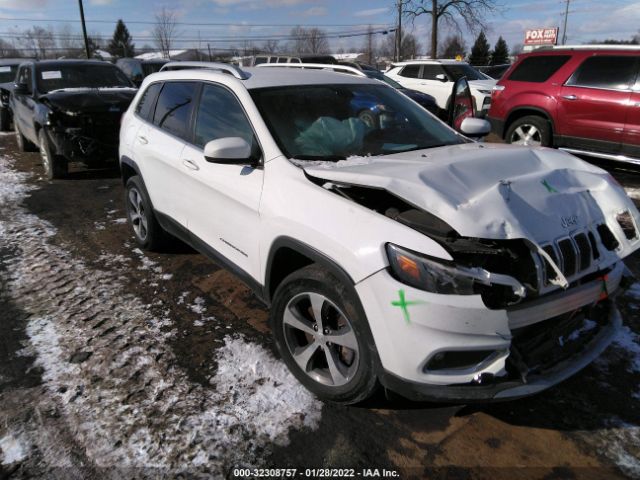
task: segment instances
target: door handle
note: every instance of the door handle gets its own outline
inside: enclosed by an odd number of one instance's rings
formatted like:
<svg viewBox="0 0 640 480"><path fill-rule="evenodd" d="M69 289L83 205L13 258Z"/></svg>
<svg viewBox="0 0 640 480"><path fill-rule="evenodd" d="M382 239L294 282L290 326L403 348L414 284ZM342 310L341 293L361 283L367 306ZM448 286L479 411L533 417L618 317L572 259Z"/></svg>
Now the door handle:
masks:
<svg viewBox="0 0 640 480"><path fill-rule="evenodd" d="M572 94L573 95L563 95L562 98L564 99L574 101L572 100L577 100L577 96Z"/></svg>
<svg viewBox="0 0 640 480"><path fill-rule="evenodd" d="M138 138L140 142L141 143L146 145L148 142L147 138L141 135L139 135Z"/></svg>
<svg viewBox="0 0 640 480"><path fill-rule="evenodd" d="M191 160L185 159L187 160L183 160L183 165L192 170L197 170L201 169L199 167L196 163Z"/></svg>

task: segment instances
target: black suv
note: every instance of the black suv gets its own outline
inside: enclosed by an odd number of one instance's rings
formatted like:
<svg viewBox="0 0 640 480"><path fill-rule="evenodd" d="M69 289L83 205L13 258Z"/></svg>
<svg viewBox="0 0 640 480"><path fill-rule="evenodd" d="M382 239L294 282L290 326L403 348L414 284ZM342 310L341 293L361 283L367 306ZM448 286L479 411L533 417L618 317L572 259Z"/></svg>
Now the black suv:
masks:
<svg viewBox="0 0 640 480"><path fill-rule="evenodd" d="M120 69L113 65L102 61L63 60L55 61L26 62L20 65L16 79L16 83L10 98L10 106L13 112L16 135L19 148L23 151L40 150L45 174L50 179L63 177L68 172L68 161L81 161L90 166L100 166L111 160L116 161L119 136L120 118L136 94L136 88Z"/></svg>

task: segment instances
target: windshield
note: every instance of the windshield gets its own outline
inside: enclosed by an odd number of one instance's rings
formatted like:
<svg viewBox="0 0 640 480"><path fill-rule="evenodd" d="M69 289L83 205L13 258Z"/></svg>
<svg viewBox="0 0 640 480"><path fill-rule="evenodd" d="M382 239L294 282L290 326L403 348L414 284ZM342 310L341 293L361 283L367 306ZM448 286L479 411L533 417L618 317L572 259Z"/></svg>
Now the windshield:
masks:
<svg viewBox="0 0 640 480"><path fill-rule="evenodd" d="M466 64L456 64L454 65L442 65L445 71L450 78L454 81L456 81L465 76L469 81L476 80L487 80L487 77L477 70L471 66Z"/></svg>
<svg viewBox="0 0 640 480"><path fill-rule="evenodd" d="M83 88L133 87L131 83L126 76L118 67L108 64L103 65L85 64L60 64L56 65L43 65L38 68L37 73L37 88L40 93L47 93L55 90Z"/></svg>
<svg viewBox="0 0 640 480"><path fill-rule="evenodd" d="M369 70L363 70L363 72L367 77L382 81L386 83L392 87L398 89L403 88L401 84L380 72Z"/></svg>
<svg viewBox="0 0 640 480"><path fill-rule="evenodd" d="M251 94L274 138L285 155L292 159L336 161L352 156L382 155L461 143L465 142L456 133L399 92L384 85L356 84L340 85L318 85L277 87L251 90Z"/></svg>
<svg viewBox="0 0 640 480"><path fill-rule="evenodd" d="M5 83L10 82L14 80L16 76L16 72L18 68L18 65L5 65L0 67L0 83Z"/></svg>

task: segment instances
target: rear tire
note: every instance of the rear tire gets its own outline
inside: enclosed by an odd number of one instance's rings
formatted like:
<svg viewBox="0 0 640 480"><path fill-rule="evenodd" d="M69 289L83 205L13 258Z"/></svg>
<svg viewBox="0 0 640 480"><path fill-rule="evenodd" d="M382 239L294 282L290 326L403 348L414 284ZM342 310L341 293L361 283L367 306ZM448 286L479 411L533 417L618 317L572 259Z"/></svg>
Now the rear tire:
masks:
<svg viewBox="0 0 640 480"><path fill-rule="evenodd" d="M355 404L368 398L378 389L377 370L377 353L367 320L355 291L351 286L345 285L328 270L316 265L310 265L287 276L276 290L270 313L270 321L277 349L293 375L310 391L322 400L345 404Z"/></svg>
<svg viewBox="0 0 640 480"><path fill-rule="evenodd" d="M50 180L64 178L68 173L68 164L65 158L59 155L54 154L51 142L45 130L41 129L38 134L40 146L40 155L42 160L45 177Z"/></svg>
<svg viewBox="0 0 640 480"><path fill-rule="evenodd" d="M507 143L534 147L538 146L547 147L552 147L552 133L550 124L547 120L540 116L534 115L530 115L515 120L509 127L506 132L505 139Z"/></svg>
<svg viewBox="0 0 640 480"><path fill-rule="evenodd" d="M125 200L127 216L129 222L132 227L136 242L143 250L156 251L161 250L166 246L170 239L169 235L162 227L157 220L149 197L141 177L136 175L127 180L125 192Z"/></svg>
<svg viewBox="0 0 640 480"><path fill-rule="evenodd" d="M10 111L6 108L0 108L0 131L4 132L12 130L11 129L11 118Z"/></svg>

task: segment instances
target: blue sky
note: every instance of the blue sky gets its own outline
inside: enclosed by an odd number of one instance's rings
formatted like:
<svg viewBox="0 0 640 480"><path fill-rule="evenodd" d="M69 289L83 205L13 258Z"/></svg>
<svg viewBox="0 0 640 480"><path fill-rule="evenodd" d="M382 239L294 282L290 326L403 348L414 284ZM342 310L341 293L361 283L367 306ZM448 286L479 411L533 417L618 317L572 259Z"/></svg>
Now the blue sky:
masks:
<svg viewBox="0 0 640 480"><path fill-rule="evenodd" d="M116 19L122 18L128 26L138 47L153 43L149 36L152 25L134 22L153 22L155 12L164 6L174 9L183 23L225 23L219 26L203 25L180 25L177 46L194 46L190 39L208 39L214 48L242 43L237 39L252 36L286 35L293 25L317 25L329 32L364 31L370 23L381 29L395 23L394 0L175 0L171 2L148 0L84 0L89 33L101 33L105 39L111 37ZM593 39L618 38L628 39L640 30L640 0L571 0L567 43L583 43ZM522 42L525 28L561 26L564 0L498 0L502 5L497 13L487 18L490 28L488 32L489 41L493 44L499 35L503 35L510 46ZM77 0L0 0L0 34L36 24L43 26L51 25L57 31L65 22L79 33ZM424 51L428 47L429 19L424 15L406 26L418 37ZM364 37L331 39L332 49L358 47L364 44ZM473 42L474 34L464 31L468 45ZM279 24L276 27L255 24ZM35 22L24 21L25 17ZM101 24L93 21L108 21Z"/></svg>

